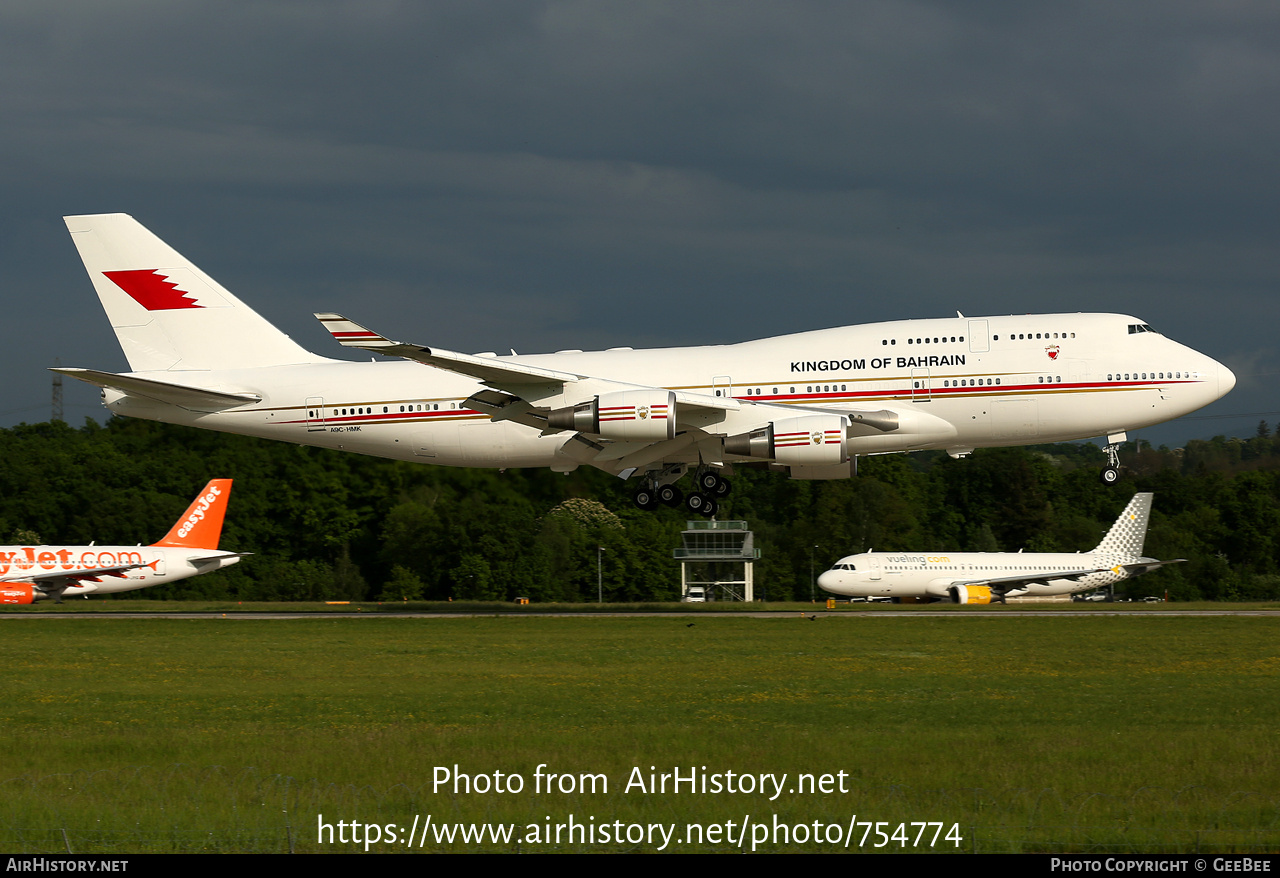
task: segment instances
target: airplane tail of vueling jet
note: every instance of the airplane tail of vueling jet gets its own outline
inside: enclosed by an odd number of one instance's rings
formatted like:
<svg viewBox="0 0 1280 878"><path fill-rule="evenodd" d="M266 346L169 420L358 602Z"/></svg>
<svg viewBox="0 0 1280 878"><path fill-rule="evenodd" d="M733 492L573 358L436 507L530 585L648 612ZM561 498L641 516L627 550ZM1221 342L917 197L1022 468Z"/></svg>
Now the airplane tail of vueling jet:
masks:
<svg viewBox="0 0 1280 878"><path fill-rule="evenodd" d="M326 361L305 350L142 225L125 213L63 217L133 372L223 370Z"/></svg>
<svg viewBox="0 0 1280 878"><path fill-rule="evenodd" d="M1138 493L1132 499L1100 544L1093 550L1095 554L1100 554L1122 558L1138 558L1142 556L1154 494L1148 493Z"/></svg>
<svg viewBox="0 0 1280 878"><path fill-rule="evenodd" d="M232 484L232 479L215 479L210 481L173 526L164 538L152 545L158 547L205 549L213 550L218 548L224 519Z"/></svg>

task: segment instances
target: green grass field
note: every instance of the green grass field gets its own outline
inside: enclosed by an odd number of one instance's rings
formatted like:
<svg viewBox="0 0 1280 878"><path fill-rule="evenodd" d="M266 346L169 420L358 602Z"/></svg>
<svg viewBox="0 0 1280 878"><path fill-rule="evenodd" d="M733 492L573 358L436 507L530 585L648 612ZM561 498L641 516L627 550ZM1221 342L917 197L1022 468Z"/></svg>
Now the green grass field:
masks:
<svg viewBox="0 0 1280 878"><path fill-rule="evenodd" d="M364 844L318 844L317 824L344 821L397 826L402 837L415 819L545 826L556 822L650 824L770 823L847 826L852 822L958 824L964 851L1183 851L1280 850L1280 617L1096 616L1001 618L998 611L979 618L890 619L871 612L810 620L797 613L770 618L495 617L326 619L292 621L69 618L0 621L8 690L0 715L9 757L0 773L0 848L6 851L363 850ZM635 767L646 777L653 772L770 773L843 775L846 792L652 793L624 789ZM421 850L655 850L656 843L437 842L432 837ZM432 789L437 765L475 775L520 774L523 792L471 794ZM532 792L536 767L559 775L604 774L609 790ZM837 844L772 840L759 849L826 851ZM714 839L667 850L734 850L738 844ZM921 849L895 840L881 850ZM403 841L370 850L405 851Z"/></svg>

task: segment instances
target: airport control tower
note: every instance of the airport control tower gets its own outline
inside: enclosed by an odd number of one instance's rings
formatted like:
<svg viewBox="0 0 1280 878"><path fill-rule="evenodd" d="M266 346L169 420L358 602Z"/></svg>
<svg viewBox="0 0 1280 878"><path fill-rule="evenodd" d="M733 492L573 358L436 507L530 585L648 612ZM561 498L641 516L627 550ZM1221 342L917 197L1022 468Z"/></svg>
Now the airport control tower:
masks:
<svg viewBox="0 0 1280 878"><path fill-rule="evenodd" d="M682 535L682 546L673 551L673 557L681 563L681 601L718 600L754 601L753 562L760 557L746 521L699 521L688 521Z"/></svg>

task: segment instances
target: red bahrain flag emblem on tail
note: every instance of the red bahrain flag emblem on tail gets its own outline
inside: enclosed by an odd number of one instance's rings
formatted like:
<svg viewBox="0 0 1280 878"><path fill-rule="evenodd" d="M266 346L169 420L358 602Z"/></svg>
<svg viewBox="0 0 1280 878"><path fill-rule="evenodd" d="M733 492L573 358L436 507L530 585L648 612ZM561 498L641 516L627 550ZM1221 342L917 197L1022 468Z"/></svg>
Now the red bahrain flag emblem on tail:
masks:
<svg viewBox="0 0 1280 878"><path fill-rule="evenodd" d="M167 276L156 270L134 270L108 271L103 274L148 311L203 308L192 293L182 289Z"/></svg>

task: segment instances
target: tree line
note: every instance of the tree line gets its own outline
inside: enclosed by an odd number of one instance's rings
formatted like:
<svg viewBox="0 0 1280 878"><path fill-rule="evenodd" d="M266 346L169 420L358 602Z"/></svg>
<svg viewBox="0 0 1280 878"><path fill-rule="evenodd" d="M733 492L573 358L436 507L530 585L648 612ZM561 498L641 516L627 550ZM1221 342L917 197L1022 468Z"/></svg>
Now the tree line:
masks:
<svg viewBox="0 0 1280 878"><path fill-rule="evenodd" d="M606 601L675 600L679 591L679 567L672 557L688 515L683 509L637 510L629 500L634 485L585 466L566 476L543 469L477 470L418 465L131 419L113 418L103 426L90 419L79 429L57 422L0 429L0 538L9 543L144 544L160 539L210 477L235 479L221 547L255 554L225 571L131 593L127 597L175 599L292 600L510 599L522 595L536 602L596 600L598 584ZM1129 446L1121 453L1126 475L1117 486L1100 484L1104 454L1090 443L980 450L960 461L939 452L862 458L859 478L832 482L795 481L758 467L738 467L718 518L747 520L762 552L755 571L757 591L772 600L810 599L813 576L844 555L865 551L1085 551L1094 547L1136 491L1156 494L1146 554L1189 561L1127 583L1131 595L1165 594L1176 600L1280 600L1280 438L1261 423L1256 437L1196 440L1176 449Z"/></svg>

